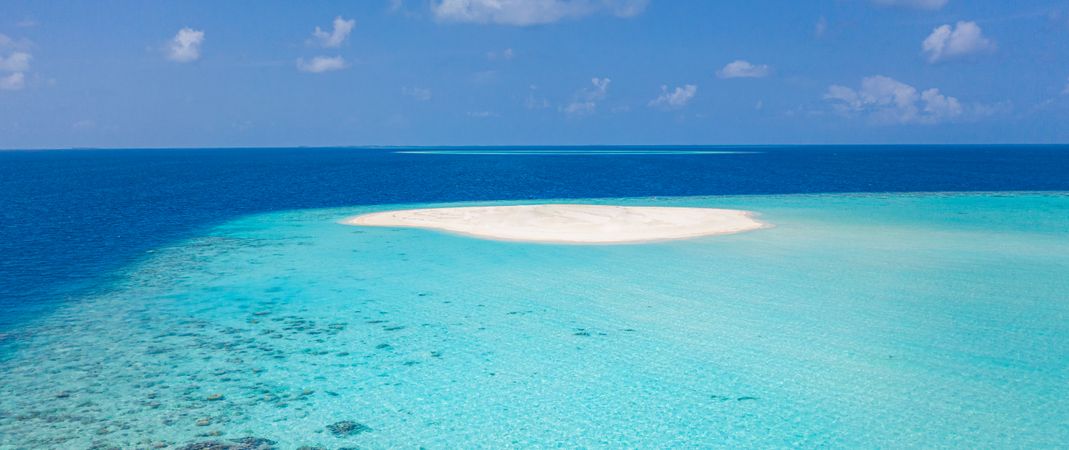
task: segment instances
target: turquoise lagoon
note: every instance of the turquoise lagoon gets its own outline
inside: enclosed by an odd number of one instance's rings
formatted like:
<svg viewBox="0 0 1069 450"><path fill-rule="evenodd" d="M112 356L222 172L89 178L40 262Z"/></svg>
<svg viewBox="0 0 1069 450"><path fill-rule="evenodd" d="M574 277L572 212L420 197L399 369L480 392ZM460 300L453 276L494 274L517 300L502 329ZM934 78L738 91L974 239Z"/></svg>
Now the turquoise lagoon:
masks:
<svg viewBox="0 0 1069 450"><path fill-rule="evenodd" d="M279 449L303 446L376 448L625 447L1065 447L1069 442L1069 194L1065 193L891 194L599 199L580 202L635 205L728 207L754 210L775 227L742 234L637 245L550 245L482 240L425 230L350 227L337 223L347 216L396 206L286 211L248 216L203 231L198 237L149 252L111 285L6 334L0 372L0 448L252 448L272 440Z"/></svg>

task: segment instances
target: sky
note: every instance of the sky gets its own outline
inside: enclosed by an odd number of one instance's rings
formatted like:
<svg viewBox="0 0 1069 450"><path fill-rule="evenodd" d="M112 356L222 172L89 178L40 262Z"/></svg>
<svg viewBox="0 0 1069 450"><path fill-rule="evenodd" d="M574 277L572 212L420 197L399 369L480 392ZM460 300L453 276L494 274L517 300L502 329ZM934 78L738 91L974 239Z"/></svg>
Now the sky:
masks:
<svg viewBox="0 0 1069 450"><path fill-rule="evenodd" d="M653 145L975 143L1069 143L1069 0L743 0L370 0L355 2L307 1L3 1L0 5L0 148L346 146L381 145Z"/></svg>

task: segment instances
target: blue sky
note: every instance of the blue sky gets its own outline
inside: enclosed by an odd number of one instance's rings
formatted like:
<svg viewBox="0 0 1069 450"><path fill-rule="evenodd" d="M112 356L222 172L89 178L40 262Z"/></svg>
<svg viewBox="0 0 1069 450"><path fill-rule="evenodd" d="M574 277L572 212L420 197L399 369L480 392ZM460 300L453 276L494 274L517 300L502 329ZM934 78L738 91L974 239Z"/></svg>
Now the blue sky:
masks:
<svg viewBox="0 0 1069 450"><path fill-rule="evenodd" d="M894 143L1069 143L1069 1L921 0L738 1L628 0L426 0L339 2L251 2L29 1L7 0L0 6L0 148L254 146L415 145Z"/></svg>

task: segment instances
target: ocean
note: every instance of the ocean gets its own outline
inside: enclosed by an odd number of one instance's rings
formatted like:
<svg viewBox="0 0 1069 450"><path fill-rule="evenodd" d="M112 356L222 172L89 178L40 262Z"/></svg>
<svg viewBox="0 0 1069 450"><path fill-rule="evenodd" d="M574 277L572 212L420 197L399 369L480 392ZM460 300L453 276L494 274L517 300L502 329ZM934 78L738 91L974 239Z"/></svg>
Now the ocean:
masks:
<svg viewBox="0 0 1069 450"><path fill-rule="evenodd" d="M714 147L566 147L194 149L26 151L0 153L0 448L242 448L727 447L1063 447L1069 440L1069 153L1069 146L722 146ZM359 213L409 207L538 203L546 201L603 204L724 207L752 210L773 227L747 233L635 245L559 245L488 241L425 230L351 227L337 222Z"/></svg>

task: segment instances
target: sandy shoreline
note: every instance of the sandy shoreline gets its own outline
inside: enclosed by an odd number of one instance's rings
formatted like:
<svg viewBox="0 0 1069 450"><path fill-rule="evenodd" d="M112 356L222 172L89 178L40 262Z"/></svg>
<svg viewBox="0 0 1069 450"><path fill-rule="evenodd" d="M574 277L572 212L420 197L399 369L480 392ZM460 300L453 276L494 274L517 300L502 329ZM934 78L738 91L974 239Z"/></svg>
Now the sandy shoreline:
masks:
<svg viewBox="0 0 1069 450"><path fill-rule="evenodd" d="M705 208L615 206L609 205L541 204L531 205L417 209L386 211L361 215L343 220L343 224L363 226L426 228L463 234L476 237L499 240L557 243L589 244L634 243L737 233L768 227L756 219L753 213L741 210Z"/></svg>

